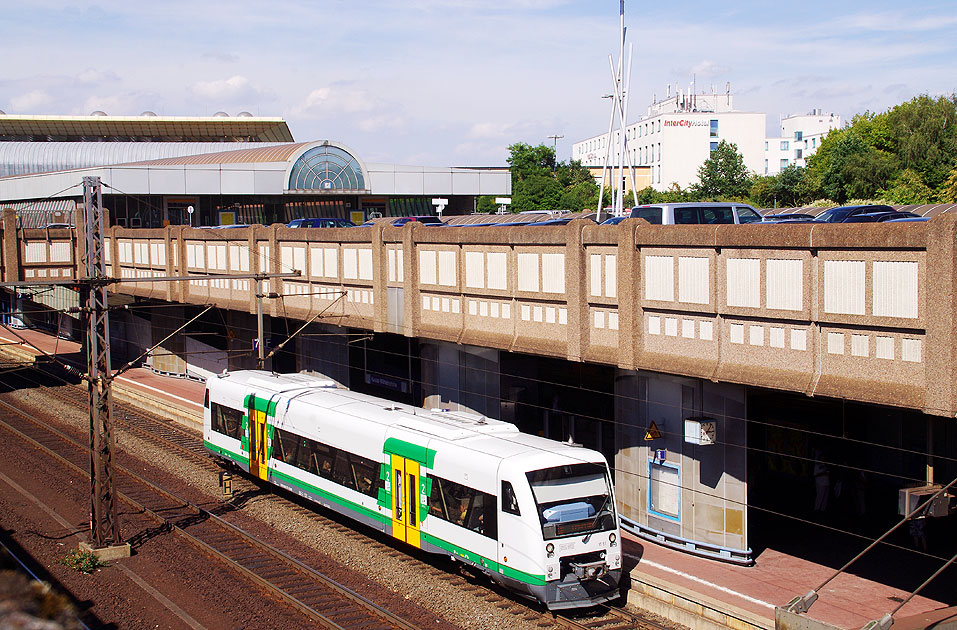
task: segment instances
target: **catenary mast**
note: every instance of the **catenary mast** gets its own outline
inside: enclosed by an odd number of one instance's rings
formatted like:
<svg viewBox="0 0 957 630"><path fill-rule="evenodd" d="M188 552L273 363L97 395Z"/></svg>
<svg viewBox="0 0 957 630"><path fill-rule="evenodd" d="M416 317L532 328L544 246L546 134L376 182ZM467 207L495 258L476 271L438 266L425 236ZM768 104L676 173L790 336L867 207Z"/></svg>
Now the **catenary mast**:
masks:
<svg viewBox="0 0 957 630"><path fill-rule="evenodd" d="M633 49L629 44L627 71L625 71L624 55L627 29L624 24L624 0L620 0L620 30L618 63L614 62L612 55L609 55L609 65L615 92L609 96L612 100L612 109L610 117L608 134L606 138L601 181L596 220L601 221L606 180L610 177L614 214L620 217L624 212L624 179L625 157L628 151L628 142L626 130L627 107L630 85L631 63ZM635 194L635 173L630 161L627 167L631 178L633 195ZM614 133L617 129L618 135L617 142ZM612 145L616 151L612 157Z"/></svg>

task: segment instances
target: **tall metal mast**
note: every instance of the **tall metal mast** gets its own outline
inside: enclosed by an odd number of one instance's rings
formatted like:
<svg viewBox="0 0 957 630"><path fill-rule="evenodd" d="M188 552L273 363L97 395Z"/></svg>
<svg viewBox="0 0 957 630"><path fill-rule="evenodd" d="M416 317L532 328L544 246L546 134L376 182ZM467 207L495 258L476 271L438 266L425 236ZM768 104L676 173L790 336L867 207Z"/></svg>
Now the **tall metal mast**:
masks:
<svg viewBox="0 0 957 630"><path fill-rule="evenodd" d="M90 406L91 481L91 544L96 549L120 544L121 538L116 508L112 466L115 441L112 429L112 399L110 383L112 374L109 349L109 331L106 284L108 280L104 254L104 221L102 211L102 189L99 177L83 177L86 260L85 273L87 282L80 285L85 305L88 386Z"/></svg>
<svg viewBox="0 0 957 630"><path fill-rule="evenodd" d="M596 220L600 222L602 218L603 201L605 186L605 176L610 170L611 180L612 203L617 215L624 213L624 187L623 182L625 165L624 161L628 153L627 122L627 105L630 88L630 81L632 49L629 45L629 58L626 72L624 56L627 29L624 24L624 0L620 0L620 29L619 52L617 67L609 54L609 62L615 91L609 96L612 100L612 109L610 118L608 135L606 139L605 151ZM631 177L633 192L636 185L633 165L629 162L627 167ZM614 136L616 116L619 123L619 138L615 140ZM617 161L609 165L609 157L614 157ZM615 144L614 155L611 148Z"/></svg>

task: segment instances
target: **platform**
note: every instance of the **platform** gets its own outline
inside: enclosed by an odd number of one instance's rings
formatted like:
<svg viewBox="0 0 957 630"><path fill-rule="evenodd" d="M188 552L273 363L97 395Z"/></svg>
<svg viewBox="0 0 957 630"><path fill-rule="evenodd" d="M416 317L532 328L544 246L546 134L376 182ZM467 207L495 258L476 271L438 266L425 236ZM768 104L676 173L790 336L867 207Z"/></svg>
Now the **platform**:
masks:
<svg viewBox="0 0 957 630"><path fill-rule="evenodd" d="M835 571L828 562L814 559L828 557L828 545L847 545L828 536L810 543L781 545L771 544L755 553L755 564L747 568L676 551L624 533L625 568L632 574L629 602L697 630L725 628L774 628L775 608L816 587ZM893 610L910 592L869 577L873 573L898 576L909 573L927 578L937 566L932 562L911 562L903 550L890 551L855 568L866 569L860 574L846 572L827 585L807 616L836 628L855 630ZM151 411L164 410L164 415L194 426L201 426L204 385L195 381L158 375L146 368L135 368L116 379L116 396L148 407ZM80 364L80 345L37 330L12 330L0 327L0 353L25 359L46 353ZM894 628L942 628L941 619L954 618L955 611L940 611L956 602L916 596L896 615ZM937 579L948 580L947 573Z"/></svg>

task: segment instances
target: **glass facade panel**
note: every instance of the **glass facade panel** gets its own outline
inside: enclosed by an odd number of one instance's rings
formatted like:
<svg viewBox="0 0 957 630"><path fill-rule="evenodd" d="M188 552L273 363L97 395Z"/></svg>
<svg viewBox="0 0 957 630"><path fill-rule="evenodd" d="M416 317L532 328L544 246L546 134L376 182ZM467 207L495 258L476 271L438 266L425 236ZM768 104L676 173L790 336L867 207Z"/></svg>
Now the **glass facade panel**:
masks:
<svg viewBox="0 0 957 630"><path fill-rule="evenodd" d="M364 175L356 159L344 150L333 146L318 146L309 150L298 159L292 169L288 186L290 190L365 190Z"/></svg>
<svg viewBox="0 0 957 630"><path fill-rule="evenodd" d="M710 137L718 137L718 120L712 119L710 122Z"/></svg>

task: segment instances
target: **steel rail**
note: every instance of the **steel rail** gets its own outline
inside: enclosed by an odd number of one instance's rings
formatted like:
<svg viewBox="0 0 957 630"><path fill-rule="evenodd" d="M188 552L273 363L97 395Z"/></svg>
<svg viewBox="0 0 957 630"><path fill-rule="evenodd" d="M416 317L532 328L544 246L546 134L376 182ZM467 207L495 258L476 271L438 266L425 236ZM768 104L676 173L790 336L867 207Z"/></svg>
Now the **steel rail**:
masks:
<svg viewBox="0 0 957 630"><path fill-rule="evenodd" d="M404 630L418 630L415 626L283 552L257 539L247 532L197 505L170 492L122 466L117 466L117 470L157 494L172 502L166 509L188 509L194 511L193 518L200 517L205 521L212 521L241 540L245 545L251 545L276 560L310 577L335 594L361 607L365 612ZM188 532L180 524L187 515L179 514L175 517L165 516L129 495L129 491L119 492L120 498L177 532L193 545L274 593L314 620L333 630L347 630L348 625L343 626L278 585L270 581L210 544ZM80 444L64 433L36 418L31 414L0 399L0 406L4 407L81 452L81 457L89 451L88 446ZM52 456L84 477L88 477L88 472L53 449L10 424L6 419L0 419L0 425Z"/></svg>
<svg viewBox="0 0 957 630"><path fill-rule="evenodd" d="M604 611L602 617L590 619L584 623L573 618L564 613L540 613L519 600L518 606L522 607L522 611L506 611L519 615L526 615L530 612L550 620L558 626L578 630L595 630L597 623L602 630L674 630L669 627L618 606L603 604L595 607ZM337 530L367 544L371 542L384 548L396 552L393 557L400 558L414 565L416 570L437 569L434 565L371 538L368 534L329 518L321 513L294 502L294 509L310 518L316 519ZM146 429L143 425L151 423L150 419L132 414L136 421L131 423L128 418L120 420L136 433L157 439L161 439L201 462L208 461L205 449L200 446L198 450L182 444L175 440L159 437ZM470 592L482 592L501 601L516 601L477 581L439 568L438 570L444 575L460 577L471 586ZM70 387L69 391L77 393L78 398L74 399L37 381L38 386L47 388L53 395L78 404L87 404L82 390L64 381ZM174 426L166 427L164 423L157 423L173 433L179 433L184 440L196 439L181 428ZM601 619L608 616L615 618L606 621Z"/></svg>

